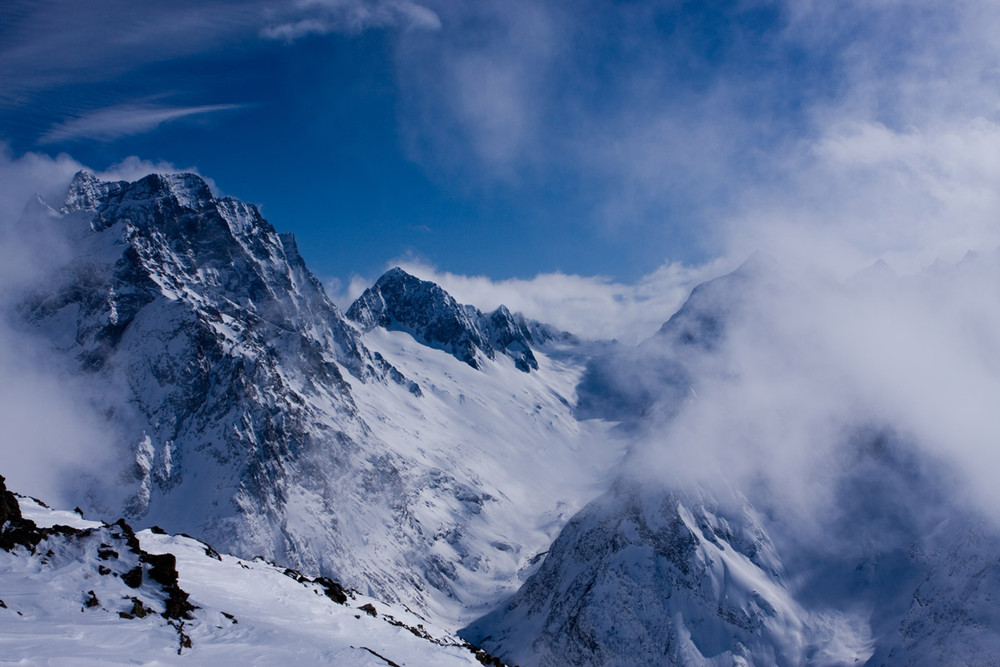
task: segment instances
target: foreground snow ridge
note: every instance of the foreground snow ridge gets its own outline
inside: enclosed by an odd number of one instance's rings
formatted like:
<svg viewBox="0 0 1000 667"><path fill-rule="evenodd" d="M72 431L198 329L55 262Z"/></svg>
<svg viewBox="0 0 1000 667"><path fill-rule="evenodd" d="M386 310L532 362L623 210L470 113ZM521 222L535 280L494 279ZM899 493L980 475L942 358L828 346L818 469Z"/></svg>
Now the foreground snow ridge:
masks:
<svg viewBox="0 0 1000 667"><path fill-rule="evenodd" d="M313 578L259 559L246 560L215 552L210 546L188 537L169 535L155 529L135 533L123 520L113 525L85 520L78 513L53 510L35 500L10 494L0 476L0 654L3 662L38 665L190 664L233 665L324 664L343 665L458 665L503 664L405 609L345 589L323 577Z"/></svg>

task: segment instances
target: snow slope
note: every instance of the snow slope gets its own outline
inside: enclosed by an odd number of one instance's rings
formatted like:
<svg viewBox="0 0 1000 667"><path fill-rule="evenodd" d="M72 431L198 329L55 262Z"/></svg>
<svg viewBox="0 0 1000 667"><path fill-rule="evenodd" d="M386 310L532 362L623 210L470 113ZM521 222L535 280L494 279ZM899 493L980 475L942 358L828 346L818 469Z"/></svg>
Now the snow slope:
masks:
<svg viewBox="0 0 1000 667"><path fill-rule="evenodd" d="M408 611L259 560L248 561L220 553L191 538L139 531L135 553L127 543L132 533L125 524L110 525L82 519L77 513L52 510L29 498L19 498L24 518L43 528L66 526L43 538L34 549L21 544L0 552L0 654L4 663L43 665L175 664L248 665L307 664L378 665L480 665L490 657ZM193 608L175 617L164 618L164 593L141 559L173 554L179 584ZM125 584L125 574L135 566L146 568L142 583L135 587Z"/></svg>
<svg viewBox="0 0 1000 667"><path fill-rule="evenodd" d="M610 434L608 422L575 420L572 414L573 388L583 368L572 352L536 351L538 373L523 373L511 359L501 358L478 369L456 361L449 353L421 345L405 333L375 329L366 334L363 341L421 387L420 397L401 389L351 383L362 417L378 439L397 451L406 451L413 464L401 473L402 485L414 490L405 496L407 509L421 538L407 562L422 563L429 582L448 596L433 609L444 619L467 620L485 612L523 582L566 521L591 498L600 493L623 454L624 441Z"/></svg>

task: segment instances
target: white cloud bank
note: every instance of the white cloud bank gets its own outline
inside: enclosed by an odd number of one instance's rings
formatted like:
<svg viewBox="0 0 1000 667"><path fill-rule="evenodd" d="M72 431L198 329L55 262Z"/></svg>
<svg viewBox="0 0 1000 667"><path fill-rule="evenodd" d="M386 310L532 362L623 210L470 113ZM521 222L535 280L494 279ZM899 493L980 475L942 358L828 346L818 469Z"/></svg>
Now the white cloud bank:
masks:
<svg viewBox="0 0 1000 667"><path fill-rule="evenodd" d="M865 273L845 283L818 272L780 267L752 284L734 310L722 315L727 324L725 341L708 362L691 363L694 387L675 418L669 409L651 410L655 420L634 452L630 469L635 475L675 489L710 488L723 498L736 488L800 539L835 550L838 546L824 530L843 518L846 503L864 504L863 499L844 497L844 480L868 465L883 466L887 484L898 476L908 480L907 511L918 517L969 507L1000 525L1000 489L995 480L1000 464L1000 425L995 404L1000 393L1000 251L984 255L970 255L957 264L940 263L913 276L898 276L886 271ZM888 509L873 498L873 518ZM883 436L888 449L883 453L875 441ZM618 369L627 380L629 367Z"/></svg>
<svg viewBox="0 0 1000 667"><path fill-rule="evenodd" d="M495 281L483 276L464 276L442 271L423 263L403 260L394 263L413 275L439 284L460 302L474 305L482 310L491 310L502 304L515 312L589 339L616 339L627 344L634 344L655 332L683 302L696 284L733 268L732 262L722 260L698 267L690 267L677 263L666 264L633 284L624 284L601 276L583 276L561 273L544 273L529 279L512 279ZM353 283L352 295L367 284L360 280Z"/></svg>

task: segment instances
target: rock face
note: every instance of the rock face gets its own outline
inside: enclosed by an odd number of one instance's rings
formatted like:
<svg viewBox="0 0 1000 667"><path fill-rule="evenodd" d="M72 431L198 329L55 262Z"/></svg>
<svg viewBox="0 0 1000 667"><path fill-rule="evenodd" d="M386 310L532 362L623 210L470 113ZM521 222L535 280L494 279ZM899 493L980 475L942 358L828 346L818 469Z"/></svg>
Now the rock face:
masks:
<svg viewBox="0 0 1000 667"><path fill-rule="evenodd" d="M346 368L361 381L384 381L392 369L371 355L305 267L291 237L277 234L253 207L229 198L215 199L204 182L195 175L152 175L133 183L107 183L81 171L73 181L56 221L75 248L70 260L58 268L51 281L35 289L21 302L20 313L28 328L50 337L59 353L93 382L95 407L111 416L110 425L132 444L125 479L124 511L132 518L195 529L230 546L239 538L246 547L277 558L302 552L287 524L291 487L301 483L321 493L339 483L340 470L313 467L318 460L348 461L365 432L341 369ZM95 494L93 508L107 512L123 499Z"/></svg>
<svg viewBox="0 0 1000 667"><path fill-rule="evenodd" d="M391 330L404 331L426 345L444 350L476 369L480 369L484 358L492 360L499 354L505 354L514 360L517 368L525 372L539 369L532 347L560 335L544 325L528 321L519 314L513 314L503 305L486 315L472 306L460 304L436 284L418 279L399 268L395 268L382 275L374 286L366 290L349 308L346 315L366 330L376 326Z"/></svg>

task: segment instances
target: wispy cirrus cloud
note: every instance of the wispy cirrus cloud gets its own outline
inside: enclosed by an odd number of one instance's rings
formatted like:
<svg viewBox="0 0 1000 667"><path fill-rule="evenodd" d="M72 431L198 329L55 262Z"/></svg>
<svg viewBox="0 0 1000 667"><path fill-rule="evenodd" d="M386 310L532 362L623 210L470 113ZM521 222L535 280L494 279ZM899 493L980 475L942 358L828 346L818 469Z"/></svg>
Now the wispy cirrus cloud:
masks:
<svg viewBox="0 0 1000 667"><path fill-rule="evenodd" d="M440 28L436 13L412 0L309 0L276 4L259 0L247 2L179 0L173 3L136 5L120 0L98 0L84 4L14 0L0 6L0 120L40 137L43 145L76 138L107 139L146 131L170 120L235 108L225 104L224 90L235 76L253 77L229 68L220 77L219 61L254 57L274 47L275 40L290 43L306 35L338 33L354 34L373 29ZM186 104L173 107L151 106L142 101L162 96L164 90L174 91ZM191 67L196 58L211 61L210 67Z"/></svg>
<svg viewBox="0 0 1000 667"><path fill-rule="evenodd" d="M108 140L151 131L166 123L178 119L240 109L246 105L238 104L212 104L189 107L178 107L135 105L126 104L96 111L58 124L43 135L37 142L45 144L82 139L93 139Z"/></svg>
<svg viewBox="0 0 1000 667"><path fill-rule="evenodd" d="M261 29L260 34L264 38L291 42L309 35L322 35L332 33L358 33L368 29L377 28L395 27L437 30L441 28L441 22L437 14L425 6L409 0L377 0L365 2L356 0L301 0L294 5L294 10L285 13Z"/></svg>
<svg viewBox="0 0 1000 667"><path fill-rule="evenodd" d="M123 105L103 109L60 123L52 128L39 139L39 143L44 144L84 139L113 140L120 137L139 134L151 131L166 123L179 119L241 109L246 105L230 104L206 105L182 107L132 105Z"/></svg>
<svg viewBox="0 0 1000 667"><path fill-rule="evenodd" d="M261 38L291 41L308 33L354 32L376 28L409 27L440 28L440 21L434 11L411 0L308 0L278 4L256 0L245 2L181 0L167 4L136 4L118 0L98 0L83 4L48 1L11 0L0 7L0 65L0 99L10 103L22 103L38 92L70 83L105 81L148 66L198 54L217 53L233 48L245 48Z"/></svg>

